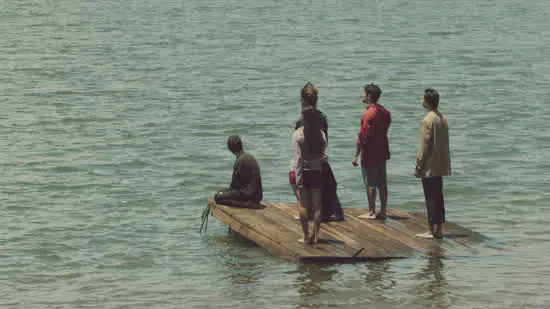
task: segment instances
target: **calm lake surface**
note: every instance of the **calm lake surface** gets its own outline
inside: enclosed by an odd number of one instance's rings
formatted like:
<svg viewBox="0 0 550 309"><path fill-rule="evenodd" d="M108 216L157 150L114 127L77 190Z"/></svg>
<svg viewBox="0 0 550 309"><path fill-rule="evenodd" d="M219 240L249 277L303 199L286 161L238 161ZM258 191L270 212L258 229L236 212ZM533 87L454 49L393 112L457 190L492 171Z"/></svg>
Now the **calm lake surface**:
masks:
<svg viewBox="0 0 550 309"><path fill-rule="evenodd" d="M550 7L547 0L505 1L324 1L105 0L91 1L11 0L0 3L0 165L0 308L545 308L550 308L550 158ZM227 233L227 228L212 217L207 233L199 234L200 216L213 191L229 184L234 157L224 148L228 134L241 134L247 150L258 158L262 171L266 201L291 202L295 199L287 182L292 126L298 114L299 90L307 80L320 85L319 107L329 116L330 160L339 184L338 192L344 207L366 207L366 197L358 168L350 166L361 110L361 86L374 81L384 90L380 102L392 112L393 122L389 132L392 157L388 164L389 207L409 211L424 211L421 183L412 176L419 123L425 113L420 103L424 88L435 87L441 94L440 110L448 116L450 124L453 175L444 181L448 219L492 238L471 256L451 256L437 260L421 258L348 265L299 265L269 256L263 249Z"/></svg>

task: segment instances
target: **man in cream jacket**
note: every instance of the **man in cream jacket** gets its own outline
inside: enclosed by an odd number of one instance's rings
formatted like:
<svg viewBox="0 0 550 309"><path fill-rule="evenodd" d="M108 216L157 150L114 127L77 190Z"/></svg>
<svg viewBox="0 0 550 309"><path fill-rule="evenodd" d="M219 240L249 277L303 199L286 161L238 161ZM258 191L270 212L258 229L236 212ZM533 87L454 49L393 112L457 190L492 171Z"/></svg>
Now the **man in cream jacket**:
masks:
<svg viewBox="0 0 550 309"><path fill-rule="evenodd" d="M442 226L445 221L445 211L443 193L442 194L443 185L442 176L449 176L451 173L449 143L448 122L447 118L438 110L439 100L439 94L435 89L429 88L425 90L423 101L423 106L428 112L422 121L420 126L418 150L416 160L415 176L422 179L423 188L426 204L429 228L428 232L415 235L424 238L442 238Z"/></svg>

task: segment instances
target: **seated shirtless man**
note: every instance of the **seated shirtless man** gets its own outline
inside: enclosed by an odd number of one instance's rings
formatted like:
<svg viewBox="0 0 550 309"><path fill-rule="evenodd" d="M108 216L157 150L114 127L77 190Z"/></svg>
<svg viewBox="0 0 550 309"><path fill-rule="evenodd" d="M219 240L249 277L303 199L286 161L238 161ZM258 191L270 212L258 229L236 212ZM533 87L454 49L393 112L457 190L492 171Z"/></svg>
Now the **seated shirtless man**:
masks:
<svg viewBox="0 0 550 309"><path fill-rule="evenodd" d="M227 147L236 157L233 170L232 180L229 188L217 192L214 197L217 204L233 206L239 206L246 202L258 203L262 200L263 196L262 184L259 165L254 157L250 154L243 151L242 141L238 135L233 135L228 138Z"/></svg>

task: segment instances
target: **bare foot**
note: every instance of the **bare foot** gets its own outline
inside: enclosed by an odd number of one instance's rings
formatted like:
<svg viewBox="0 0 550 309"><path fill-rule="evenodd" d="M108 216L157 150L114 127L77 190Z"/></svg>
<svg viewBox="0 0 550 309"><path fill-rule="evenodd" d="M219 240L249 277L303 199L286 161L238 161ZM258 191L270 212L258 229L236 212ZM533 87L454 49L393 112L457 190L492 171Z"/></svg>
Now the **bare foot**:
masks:
<svg viewBox="0 0 550 309"><path fill-rule="evenodd" d="M376 215L376 219L382 220L386 220L387 219L387 215L384 213L379 213Z"/></svg>
<svg viewBox="0 0 550 309"><path fill-rule="evenodd" d="M376 219L376 214L371 212L369 212L369 213L358 216L360 218L374 220Z"/></svg>
<svg viewBox="0 0 550 309"><path fill-rule="evenodd" d="M428 239L433 239L434 237L432 233L430 232L424 232L426 233L422 233L416 234L416 238L417 237Z"/></svg>

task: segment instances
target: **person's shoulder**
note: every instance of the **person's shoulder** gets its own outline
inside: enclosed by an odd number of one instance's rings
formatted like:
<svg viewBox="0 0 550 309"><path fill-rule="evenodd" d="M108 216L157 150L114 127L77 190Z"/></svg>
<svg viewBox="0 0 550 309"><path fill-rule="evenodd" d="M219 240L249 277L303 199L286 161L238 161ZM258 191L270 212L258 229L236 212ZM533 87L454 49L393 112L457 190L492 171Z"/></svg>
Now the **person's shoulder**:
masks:
<svg viewBox="0 0 550 309"><path fill-rule="evenodd" d="M317 108L317 112L321 120L326 120L327 118L327 116L322 110L318 109Z"/></svg>
<svg viewBox="0 0 550 309"><path fill-rule="evenodd" d="M433 121L433 119L438 115L433 111L428 111L426 115L424 116L423 121Z"/></svg>
<svg viewBox="0 0 550 309"><path fill-rule="evenodd" d="M372 108L371 110L368 106L365 110L364 109L361 115L362 118L366 118L368 116L372 113Z"/></svg>
<svg viewBox="0 0 550 309"><path fill-rule="evenodd" d="M429 111L425 116L422 121L423 124L428 125L433 125L440 122L441 120L445 121L447 120L442 117L440 119L440 114L434 111Z"/></svg>
<svg viewBox="0 0 550 309"><path fill-rule="evenodd" d="M255 157L255 156L248 152L245 152L241 157L242 160L246 162L255 162L257 161Z"/></svg>
<svg viewBox="0 0 550 309"><path fill-rule="evenodd" d="M370 104L364 112L365 117L370 118L371 118L375 117L378 112L379 112L379 108L374 104Z"/></svg>
<svg viewBox="0 0 550 309"><path fill-rule="evenodd" d="M298 139L303 138L304 132L303 134L304 127L302 127L304 126L300 127L294 130L293 134L293 138L297 140L300 140Z"/></svg>
<svg viewBox="0 0 550 309"><path fill-rule="evenodd" d="M430 112L428 112L420 122L421 125L428 125L432 123L433 122L433 118Z"/></svg>
<svg viewBox="0 0 550 309"><path fill-rule="evenodd" d="M389 110L382 105L380 104L378 104L376 111L376 113L378 113L382 114L385 120L389 122L391 122L391 114Z"/></svg>

